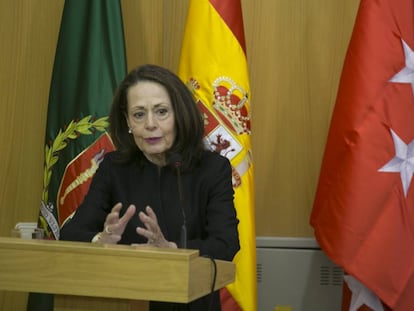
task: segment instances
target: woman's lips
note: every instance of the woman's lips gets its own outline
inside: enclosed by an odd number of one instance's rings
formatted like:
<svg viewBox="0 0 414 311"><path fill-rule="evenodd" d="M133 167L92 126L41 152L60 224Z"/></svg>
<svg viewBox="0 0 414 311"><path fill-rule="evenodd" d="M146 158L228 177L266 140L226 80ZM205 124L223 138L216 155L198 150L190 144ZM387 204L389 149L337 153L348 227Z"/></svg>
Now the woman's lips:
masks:
<svg viewBox="0 0 414 311"><path fill-rule="evenodd" d="M152 137L148 138L145 138L145 141L149 144L154 144L158 143L161 139L160 137Z"/></svg>

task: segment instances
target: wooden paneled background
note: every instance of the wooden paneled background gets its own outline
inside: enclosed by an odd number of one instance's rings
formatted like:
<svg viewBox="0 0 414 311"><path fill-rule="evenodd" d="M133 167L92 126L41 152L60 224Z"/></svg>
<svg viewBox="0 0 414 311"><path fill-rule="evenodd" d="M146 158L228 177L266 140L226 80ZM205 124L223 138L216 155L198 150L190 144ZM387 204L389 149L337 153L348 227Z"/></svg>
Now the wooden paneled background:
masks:
<svg viewBox="0 0 414 311"><path fill-rule="evenodd" d="M251 88L252 126L252 139L255 175L255 186L256 236L313 236L309 220L331 114L335 99L343 61L359 4L359 0L242 0ZM41 199L44 136L50 80L64 0L0 0L0 236L8 236L15 223L21 221L36 221ZM128 63L129 69L143 63L153 63L166 66L176 72L178 66L181 43L189 0L122 0ZM0 292L0 310L24 310L26 294Z"/></svg>

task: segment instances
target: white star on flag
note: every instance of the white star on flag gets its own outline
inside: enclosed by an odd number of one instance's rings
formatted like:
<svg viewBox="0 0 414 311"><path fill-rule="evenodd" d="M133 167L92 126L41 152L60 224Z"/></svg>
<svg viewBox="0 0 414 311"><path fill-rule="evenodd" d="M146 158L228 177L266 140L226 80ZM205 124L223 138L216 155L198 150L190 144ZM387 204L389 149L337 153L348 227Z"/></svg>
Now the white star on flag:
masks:
<svg viewBox="0 0 414 311"><path fill-rule="evenodd" d="M405 57L405 63L406 67L405 67L390 79L390 82L406 83L410 83L412 87L413 92L414 94L414 53L404 40L401 39L404 51Z"/></svg>
<svg viewBox="0 0 414 311"><path fill-rule="evenodd" d="M352 294L349 311L357 311L361 306L365 305L375 311L384 311L383 305L379 299L374 293L353 277L349 275L345 275L344 278L345 281Z"/></svg>
<svg viewBox="0 0 414 311"><path fill-rule="evenodd" d="M405 197L407 197L407 193L413 176L414 170L414 140L407 145L401 139L392 129L390 129L392 137L394 142L395 152L395 156L385 165L378 170L381 172L399 172L403 187Z"/></svg>

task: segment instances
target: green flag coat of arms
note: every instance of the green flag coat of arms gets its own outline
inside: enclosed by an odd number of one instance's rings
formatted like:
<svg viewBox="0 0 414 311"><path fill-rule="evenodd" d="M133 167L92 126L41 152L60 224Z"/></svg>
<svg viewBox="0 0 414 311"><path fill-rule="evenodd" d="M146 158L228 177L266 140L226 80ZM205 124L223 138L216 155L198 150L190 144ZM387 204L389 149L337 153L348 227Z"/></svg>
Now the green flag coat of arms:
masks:
<svg viewBox="0 0 414 311"><path fill-rule="evenodd" d="M42 199L39 217L39 226L45 229L47 238L58 240L60 228L81 203L89 187L92 177L102 160L105 153L114 149L107 131L108 123L107 119L114 91L126 74L126 61L121 7L119 1L111 0L66 0L64 6L55 58L49 97L47 123L45 142L45 157Z"/></svg>

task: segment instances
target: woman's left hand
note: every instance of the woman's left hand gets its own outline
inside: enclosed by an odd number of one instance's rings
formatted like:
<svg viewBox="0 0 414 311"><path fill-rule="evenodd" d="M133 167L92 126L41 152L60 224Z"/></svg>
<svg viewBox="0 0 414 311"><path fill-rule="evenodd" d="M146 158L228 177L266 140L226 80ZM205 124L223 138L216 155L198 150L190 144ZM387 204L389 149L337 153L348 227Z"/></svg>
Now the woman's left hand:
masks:
<svg viewBox="0 0 414 311"><path fill-rule="evenodd" d="M146 213L141 211L138 215L141 221L145 226L145 228L137 227L136 231L139 235L143 236L148 239L147 244L152 246L168 248L177 248L176 243L167 241L164 236L159 226L156 214L154 212L151 207L147 206L145 210Z"/></svg>

